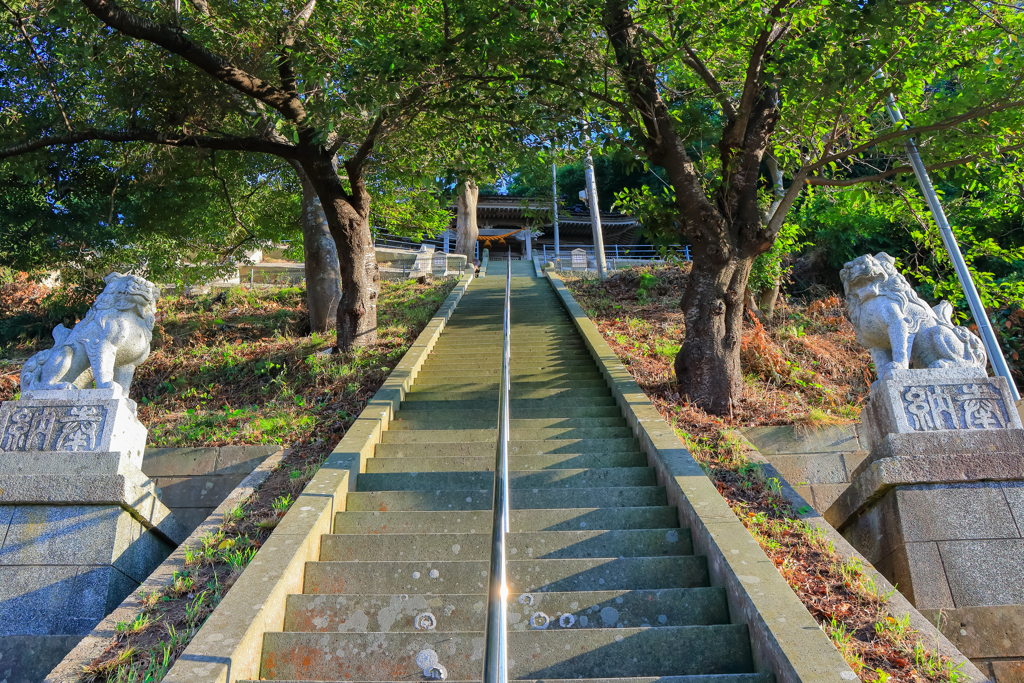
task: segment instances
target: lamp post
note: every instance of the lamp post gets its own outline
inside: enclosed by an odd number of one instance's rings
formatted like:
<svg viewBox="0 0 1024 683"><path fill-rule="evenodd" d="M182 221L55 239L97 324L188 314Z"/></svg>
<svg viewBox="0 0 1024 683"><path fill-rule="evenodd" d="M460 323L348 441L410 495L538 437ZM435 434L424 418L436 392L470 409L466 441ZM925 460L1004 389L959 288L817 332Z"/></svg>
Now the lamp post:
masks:
<svg viewBox="0 0 1024 683"><path fill-rule="evenodd" d="M557 174L555 162L552 162L552 177L553 199L553 220L555 261L559 261L559 251L560 247L559 238L558 213L557 199L558 195L557 188Z"/></svg>
<svg viewBox="0 0 1024 683"><path fill-rule="evenodd" d="M596 183L592 156L588 148L585 159L585 169L587 193L592 225L596 264L599 276L602 280L607 277L607 273L604 249L603 236L599 213Z"/></svg>

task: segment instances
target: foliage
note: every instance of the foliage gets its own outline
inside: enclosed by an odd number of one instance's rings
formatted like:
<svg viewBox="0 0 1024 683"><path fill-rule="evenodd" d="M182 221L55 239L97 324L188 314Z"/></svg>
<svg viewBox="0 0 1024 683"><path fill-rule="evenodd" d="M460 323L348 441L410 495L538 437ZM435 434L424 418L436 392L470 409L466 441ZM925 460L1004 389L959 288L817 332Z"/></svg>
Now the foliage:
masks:
<svg viewBox="0 0 1024 683"><path fill-rule="evenodd" d="M828 266L837 269L860 254L885 251L899 257L903 271L923 298L933 304L946 299L954 305L958 322L971 325L974 321L938 230L920 196L895 187L876 192L847 189L815 191L794 214L795 221L812 237L813 250L822 253ZM1024 313L1014 313L1024 308L1024 205L1021 197L999 190L1000 180L989 180L993 173L978 175L972 172L966 178L960 173L947 175L939 185L954 234L994 326L999 331L1004 354L1019 382L1024 381L1019 359L1024 349L1019 321Z"/></svg>
<svg viewBox="0 0 1024 683"><path fill-rule="evenodd" d="M759 292L773 288L776 284L782 282L791 270L790 257L808 244L799 240L804 233L799 224L787 222L783 225L769 250L761 254L754 260L748 282L748 286L752 291Z"/></svg>
<svg viewBox="0 0 1024 683"><path fill-rule="evenodd" d="M615 210L618 195L623 191L663 184L664 170L656 168L647 168L630 155L594 154L593 159L599 206L603 210ZM504 188L509 196L550 198L552 186L552 168L547 156L532 155L520 160ZM585 190L585 169L583 160L571 160L572 153L567 151L560 156L570 157L568 163L557 164L556 174L559 194L569 206L581 203L580 193Z"/></svg>
<svg viewBox="0 0 1024 683"><path fill-rule="evenodd" d="M298 212L294 172L263 157L244 161L239 154L180 151L173 155L154 148L124 148L117 153L94 142L69 154L43 153L33 158L0 160L0 173L6 182L0 197L0 265L23 271L58 271L63 282L78 286L112 271L131 272L162 283L192 283L233 272L248 250L261 248L295 235Z"/></svg>

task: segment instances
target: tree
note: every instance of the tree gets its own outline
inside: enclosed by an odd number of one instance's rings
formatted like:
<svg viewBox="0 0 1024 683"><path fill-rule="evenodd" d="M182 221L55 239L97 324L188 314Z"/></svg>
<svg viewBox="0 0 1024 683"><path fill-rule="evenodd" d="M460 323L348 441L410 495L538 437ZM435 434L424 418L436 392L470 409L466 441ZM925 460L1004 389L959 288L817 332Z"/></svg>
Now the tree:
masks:
<svg viewBox="0 0 1024 683"><path fill-rule="evenodd" d="M234 273L247 251L259 249L294 235L298 224L289 217L288 205L297 207L295 178L282 164L266 164L231 153L135 147L100 149L98 142L75 147L68 153L45 152L0 162L0 265L22 271L59 271L63 282L74 284L103 276L108 270L132 271L161 283L191 284Z"/></svg>
<svg viewBox="0 0 1024 683"><path fill-rule="evenodd" d="M472 264L476 257L475 251L479 235L477 220L477 206L479 194L479 187L471 177L457 183L456 242L456 252L466 255L468 263Z"/></svg>
<svg viewBox="0 0 1024 683"><path fill-rule="evenodd" d="M338 308L341 298L341 275L337 249L321 201L310 179L299 163L293 160L292 164L300 180L302 189L301 215L304 267L306 277L307 301L311 332L323 333L333 326L337 318Z"/></svg>
<svg viewBox="0 0 1024 683"><path fill-rule="evenodd" d="M927 1L876 0L872 2L776 0L739 3L704 0L641 2L583 0L549 9L530 60L508 66L554 97L587 97L592 126L603 124L602 136L607 145L627 147L649 163L663 168L672 191L646 193L659 206L646 212L672 215L662 224L673 239L691 243L693 268L681 301L687 331L674 365L681 393L710 412L724 413L741 397L743 384L739 358L745 294L753 261L771 248L791 208L804 187L877 182L905 175L911 170L900 160L904 139L913 134L931 169L996 160L1021 145L1021 90L1024 68L1017 39L1024 15L1015 7ZM763 168L769 148L788 179L781 197L772 197ZM882 107L890 94L898 95L914 129L891 126Z"/></svg>
<svg viewBox="0 0 1024 683"><path fill-rule="evenodd" d="M338 3L235 4L202 0L180 5L133 2L123 7L113 0L88 0L50 5L23 0L4 3L3 38L14 48L1 57L0 108L8 120L0 135L0 159L99 140L111 144L137 143L276 156L297 165L316 194L336 248L343 287L337 313L338 347L344 350L374 341L376 334L376 303L379 281L369 224L371 204L367 175L398 157L414 156L428 166L438 131L423 129L424 120L441 127L459 125L459 112L475 115L479 110L465 107L475 95L462 85L474 82L487 67L487 46L477 42L478 28L502 16L497 8L466 5L453 14L446 3L380 2L354 9ZM478 51L472 58L460 59L462 49ZM455 112L446 118L425 116L440 111Z"/></svg>

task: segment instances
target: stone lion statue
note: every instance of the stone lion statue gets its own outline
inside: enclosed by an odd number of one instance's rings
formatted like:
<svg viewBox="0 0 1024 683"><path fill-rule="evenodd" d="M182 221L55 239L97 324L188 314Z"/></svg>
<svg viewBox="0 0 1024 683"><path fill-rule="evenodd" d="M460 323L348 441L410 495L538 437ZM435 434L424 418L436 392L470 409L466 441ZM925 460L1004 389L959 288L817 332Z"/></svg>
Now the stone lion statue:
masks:
<svg viewBox="0 0 1024 683"><path fill-rule="evenodd" d="M159 287L142 278L113 272L104 278L106 286L84 318L70 330L59 324L52 330L55 343L53 348L36 353L24 365L21 374L21 390L66 390L89 388L94 380L97 388L119 388L122 396L127 396L135 370L149 356L157 302L160 294Z"/></svg>
<svg viewBox="0 0 1024 683"><path fill-rule="evenodd" d="M945 301L932 308L919 297L906 280L895 268L895 259L882 251L874 256L868 254L846 263L840 274L845 289L848 309L855 329L858 342L870 351L880 379L887 379L893 369L918 369L963 367L986 368L987 357L981 340L965 328L952 323L952 305Z"/></svg>

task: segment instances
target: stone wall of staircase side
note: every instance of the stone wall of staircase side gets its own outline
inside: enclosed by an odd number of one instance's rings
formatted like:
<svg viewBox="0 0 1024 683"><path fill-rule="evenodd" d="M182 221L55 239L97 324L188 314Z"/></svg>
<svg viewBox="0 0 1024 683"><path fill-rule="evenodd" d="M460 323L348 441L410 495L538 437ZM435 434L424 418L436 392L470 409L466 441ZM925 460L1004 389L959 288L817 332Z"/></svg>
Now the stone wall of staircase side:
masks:
<svg viewBox="0 0 1024 683"><path fill-rule="evenodd" d="M239 680L259 679L264 632L283 630L284 606L288 594L302 593L305 563L319 559L320 536L331 532L335 512L345 510L348 491L354 490L358 473L364 471L366 459L372 456L383 432L473 278L466 274L437 312L293 504L286 515L165 677L163 683L233 683Z"/></svg>
<svg viewBox="0 0 1024 683"><path fill-rule="evenodd" d="M939 653L961 667L961 672L972 681L979 683L990 679L975 665L899 592L891 583L803 498L772 464L753 445L739 430L733 430L734 437L750 449L749 458L761 465L767 476L778 479L783 497L790 501L797 518L822 531L827 539L833 543L837 554L845 560L858 560L863 566L863 570L874 582L880 594L892 593L886 605L891 615L898 618L909 616L911 627L919 632L924 643L934 646ZM802 515L799 510L810 510Z"/></svg>
<svg viewBox="0 0 1024 683"><path fill-rule="evenodd" d="M658 475L659 483L667 487L669 504L678 506L681 524L691 529L695 554L706 555L713 584L727 588L732 622L748 625L756 665L763 672L773 672L778 683L840 683L854 681L858 678L754 539L736 516L686 448L640 388L557 275L549 271L548 278L608 381L616 400Z"/></svg>
<svg viewBox="0 0 1024 683"><path fill-rule="evenodd" d="M131 622L143 612L144 595L166 588L173 582L175 574L184 567L186 549L201 547L201 540L206 534L215 532L226 514L239 502L251 495L269 476L286 454L283 448L268 456L231 491L205 520L196 527L184 542L166 558L149 577L110 614L76 645L44 679L42 683L76 683L83 668L92 662L104 652L117 634L116 625L120 622Z"/></svg>

